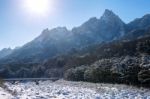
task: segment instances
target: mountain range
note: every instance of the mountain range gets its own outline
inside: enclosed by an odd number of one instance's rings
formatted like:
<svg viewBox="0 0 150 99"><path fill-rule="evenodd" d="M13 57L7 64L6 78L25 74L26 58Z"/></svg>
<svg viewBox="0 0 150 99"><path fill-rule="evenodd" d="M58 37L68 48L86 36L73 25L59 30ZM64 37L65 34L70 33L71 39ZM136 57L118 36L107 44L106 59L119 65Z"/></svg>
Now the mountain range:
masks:
<svg viewBox="0 0 150 99"><path fill-rule="evenodd" d="M58 27L50 30L48 29L43 30L42 34L30 42L28 43L16 50L16 49L11 53L6 54L5 57L0 53L1 58L3 58L5 60L11 60L11 58L16 59L16 61L19 60L25 59L30 62L37 62L42 61L50 57L52 57L57 56L57 55L66 53L71 50L74 49L79 49L89 45L98 43L107 42L118 39L122 37L129 32L131 32L134 30L138 29L142 29L148 27L150 23L150 15L146 15L143 17L139 19L137 19L128 24L126 24L115 14L111 11L107 9L106 9L103 15L98 19L95 17L91 18L86 22L81 25L81 26L73 28L71 31L67 30L67 28L65 27ZM130 36L133 33L129 33Z"/></svg>
<svg viewBox="0 0 150 99"><path fill-rule="evenodd" d="M6 55L9 57L5 57L6 60L11 58L12 56L13 60L15 58L16 60L25 59L29 61L32 59L36 59L31 61L37 62L42 61L47 58L56 56L57 55L66 53L72 49L81 48L89 45L98 43L111 41L117 39L121 37L125 34L125 23L116 15L111 11L106 9L103 15L100 19L95 18L91 18L86 22L80 26L72 29L71 31L67 30L67 28L65 27L58 27L50 30L48 29L43 30L42 34L38 37L36 38L32 41L26 44L20 48L16 50L14 50L10 55Z"/></svg>
<svg viewBox="0 0 150 99"><path fill-rule="evenodd" d="M84 53L84 55L88 57L92 57L93 56L86 53L85 55L85 52L93 51L92 46L96 46L96 48L102 47L102 45L108 44L112 42L128 42L142 38L150 36L150 14L145 15L141 18L138 18L134 20L127 24L120 19L118 15L114 14L113 11L106 9L103 14L99 19L95 17L91 18L80 26L79 27L75 27L71 30L69 30L65 27L58 27L50 30L48 29L43 30L41 34L38 37L24 45L23 46L13 50L11 49L3 49L0 53L0 74L8 72L12 76L8 76L8 74L3 74L4 78L5 77L16 77L14 76L16 73L21 77L27 74L26 73L31 67L33 71L36 71L36 73L31 75L37 75L38 77L37 72L44 76L42 70L46 68L47 68L48 71L47 76L49 74L57 75L56 73L57 71L61 72L58 76L63 75L64 69L64 65L65 61L61 59L69 55L76 55L73 53L77 53L81 57L85 57L81 55ZM93 57L89 62L90 63L96 61ZM72 58L73 61L76 58ZM53 72L51 74L49 71ZM96 49L93 50L96 51ZM98 54L100 53L95 53ZM56 62L57 59L57 64ZM72 65L74 64L69 64Z"/></svg>

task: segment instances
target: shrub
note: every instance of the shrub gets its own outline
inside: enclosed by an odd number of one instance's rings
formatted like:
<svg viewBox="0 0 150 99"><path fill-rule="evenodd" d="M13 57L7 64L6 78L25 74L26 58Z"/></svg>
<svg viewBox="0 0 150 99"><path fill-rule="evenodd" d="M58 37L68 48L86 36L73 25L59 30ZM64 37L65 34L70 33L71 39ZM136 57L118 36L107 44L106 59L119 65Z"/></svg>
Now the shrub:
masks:
<svg viewBox="0 0 150 99"><path fill-rule="evenodd" d="M86 69L86 67L82 66L80 67L78 67L67 70L64 75L64 78L68 80L79 81L84 81L84 73Z"/></svg>
<svg viewBox="0 0 150 99"><path fill-rule="evenodd" d="M141 70L138 74L138 79L141 83L146 84L148 84L150 87L150 70Z"/></svg>
<svg viewBox="0 0 150 99"><path fill-rule="evenodd" d="M150 54L150 40L147 40L143 42L139 42L137 45L137 51L141 53Z"/></svg>
<svg viewBox="0 0 150 99"><path fill-rule="evenodd" d="M4 85L4 81L1 77L0 79L0 87L3 87Z"/></svg>

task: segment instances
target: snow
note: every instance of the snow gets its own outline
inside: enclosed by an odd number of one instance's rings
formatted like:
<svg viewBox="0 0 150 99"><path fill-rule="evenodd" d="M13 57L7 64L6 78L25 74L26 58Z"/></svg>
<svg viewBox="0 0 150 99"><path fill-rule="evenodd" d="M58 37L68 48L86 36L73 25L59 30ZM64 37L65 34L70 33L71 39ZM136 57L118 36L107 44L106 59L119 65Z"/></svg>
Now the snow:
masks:
<svg viewBox="0 0 150 99"><path fill-rule="evenodd" d="M49 81L39 81L39 85L34 82L19 82L14 84L7 82L5 84L8 88L8 89L12 91L7 91L1 88L0 89L0 99L150 99L150 89L142 88L137 88L132 86L113 84L98 84L82 82L73 82L61 80L55 82ZM11 94L9 93L10 92L11 92Z"/></svg>
<svg viewBox="0 0 150 99"><path fill-rule="evenodd" d="M9 99L13 98L11 94L7 93L4 89L0 88L0 99Z"/></svg>

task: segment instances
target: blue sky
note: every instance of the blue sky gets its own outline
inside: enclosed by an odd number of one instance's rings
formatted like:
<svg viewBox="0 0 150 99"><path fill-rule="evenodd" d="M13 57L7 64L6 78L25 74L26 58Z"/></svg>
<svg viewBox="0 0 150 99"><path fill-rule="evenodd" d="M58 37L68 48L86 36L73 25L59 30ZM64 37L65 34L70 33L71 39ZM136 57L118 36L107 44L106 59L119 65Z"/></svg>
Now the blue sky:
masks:
<svg viewBox="0 0 150 99"><path fill-rule="evenodd" d="M24 10L26 9L22 9L22 2L25 0L0 0L0 49L7 47L12 47L13 48L17 46L21 46L26 43L32 40L39 35L43 29L48 28L50 29L59 26L65 26L69 29L73 28L72 27L81 25L82 23L86 21L91 17L95 17L100 18L106 8L111 10L118 15L119 15L122 20L127 23L132 20L136 18L141 17L145 14L146 14L150 13L150 1L148 0L50 0L53 1L55 5L52 5L52 8L56 10L52 13L48 14L44 16L31 15Z"/></svg>

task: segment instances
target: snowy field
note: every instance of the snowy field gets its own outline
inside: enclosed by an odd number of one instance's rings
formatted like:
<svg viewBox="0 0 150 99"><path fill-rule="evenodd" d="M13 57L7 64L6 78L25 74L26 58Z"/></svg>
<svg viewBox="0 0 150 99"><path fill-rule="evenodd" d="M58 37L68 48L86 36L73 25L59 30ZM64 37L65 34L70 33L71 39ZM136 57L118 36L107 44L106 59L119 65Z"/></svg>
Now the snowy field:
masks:
<svg viewBox="0 0 150 99"><path fill-rule="evenodd" d="M72 82L61 80L55 82L49 81L39 81L39 85L34 82L29 82L10 84L12 83L7 82L4 84L8 87L5 89L0 88L0 99L150 99L150 89L140 88L133 87L131 86L122 85L114 84L116 85L110 84L99 84L80 82Z"/></svg>

